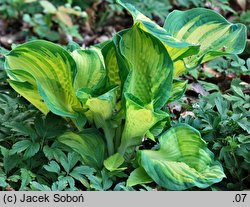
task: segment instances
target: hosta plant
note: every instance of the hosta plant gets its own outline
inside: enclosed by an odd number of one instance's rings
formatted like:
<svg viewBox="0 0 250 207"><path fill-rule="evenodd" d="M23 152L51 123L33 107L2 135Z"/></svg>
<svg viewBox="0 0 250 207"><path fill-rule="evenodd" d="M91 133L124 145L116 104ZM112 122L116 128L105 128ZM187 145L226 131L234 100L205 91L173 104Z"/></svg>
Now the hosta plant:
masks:
<svg viewBox="0 0 250 207"><path fill-rule="evenodd" d="M80 155L83 163L94 168L99 172L104 167L111 173L126 171L131 171L127 182L128 186L153 182L168 190L183 190L194 186L205 188L225 178L222 167L219 162L214 160L213 153L208 149L199 132L190 126L183 124L171 126L170 115L165 106L169 102L179 99L185 91L186 82L178 80L178 76L187 70L193 69L203 62L207 61L219 56L241 53L244 49L246 36L246 27L241 24L232 24L228 22L221 16L213 11L201 8L184 11L174 11L168 15L163 28L159 26L141 13L131 4L121 1L117 2L132 14L135 24L130 28L119 32L110 40L85 50L75 45L67 50L60 46L43 40L32 41L16 47L6 55L6 69L11 87L24 97L45 114L50 111L65 118L70 124L75 125L75 132L69 131L58 137L58 141L70 147ZM138 148L145 138L155 142L155 147L148 149ZM137 168L131 172L132 167Z"/></svg>

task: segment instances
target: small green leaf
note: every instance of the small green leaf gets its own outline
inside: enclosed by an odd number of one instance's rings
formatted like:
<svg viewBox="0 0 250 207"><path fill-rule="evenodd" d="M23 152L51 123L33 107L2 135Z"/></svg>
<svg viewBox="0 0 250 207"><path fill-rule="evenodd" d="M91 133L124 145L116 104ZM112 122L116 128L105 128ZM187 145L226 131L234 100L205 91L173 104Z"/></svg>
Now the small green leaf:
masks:
<svg viewBox="0 0 250 207"><path fill-rule="evenodd" d="M3 187L4 188L8 186L8 183L6 181L6 176L0 175L0 187Z"/></svg>
<svg viewBox="0 0 250 207"><path fill-rule="evenodd" d="M45 156L50 160L54 159L58 162L63 159L66 159L66 157L64 153L63 153L61 149L50 147L46 145L45 147L44 145L43 151Z"/></svg>
<svg viewBox="0 0 250 207"><path fill-rule="evenodd" d="M238 78L237 78L233 80L231 84L231 87L234 92L238 95L243 98L245 98L244 94L241 89L240 86L240 82L242 81Z"/></svg>
<svg viewBox="0 0 250 207"><path fill-rule="evenodd" d="M45 169L50 172L53 172L59 174L61 170L60 167L57 162L53 161L52 161L48 164L50 165L44 165L44 169Z"/></svg>
<svg viewBox="0 0 250 207"><path fill-rule="evenodd" d="M79 181L87 188L91 187L90 186L90 185L87 178L86 177L93 175L93 174L95 171L94 169L87 166L80 166L76 167L71 171L69 175L71 176L75 179Z"/></svg>
<svg viewBox="0 0 250 207"><path fill-rule="evenodd" d="M232 119L237 122L237 123L243 130L248 131L246 132L250 134L250 122L248 118L246 117L239 117L241 116L236 114L232 116Z"/></svg>
<svg viewBox="0 0 250 207"><path fill-rule="evenodd" d="M93 189L101 191L103 190L102 186L102 182L101 178L97 177L93 175L91 175L88 177L90 181L90 187Z"/></svg>
<svg viewBox="0 0 250 207"><path fill-rule="evenodd" d="M96 190L101 191L105 191L109 189L112 185L113 183L111 179L109 177L106 171L104 170L102 170L101 173L101 177L97 176L92 176L94 175L88 176L88 177L90 181L90 187Z"/></svg>
<svg viewBox="0 0 250 207"><path fill-rule="evenodd" d="M95 171L96 173L95 169L91 168L88 166L77 166L79 167L75 167L72 171L71 174L75 173L78 174L84 175L87 176L92 175Z"/></svg>
<svg viewBox="0 0 250 207"><path fill-rule="evenodd" d="M35 181L34 181L29 185L31 185L31 189L37 191L51 191L51 190L47 185L41 184Z"/></svg>
<svg viewBox="0 0 250 207"><path fill-rule="evenodd" d="M51 3L49 1L43 0L39 2L43 8L44 8L47 13L55 14L57 10L55 6Z"/></svg>
<svg viewBox="0 0 250 207"><path fill-rule="evenodd" d="M50 139L48 138L53 138L61 134L65 131L65 120L62 119L62 118L51 113L49 113L45 116L47 117L39 117L41 116L36 117L35 122L35 127L36 131L40 138L45 139L45 138Z"/></svg>
<svg viewBox="0 0 250 207"><path fill-rule="evenodd" d="M25 151L24 155L23 156L24 159L26 159L30 158L36 154L37 154L40 148L40 144L38 143L32 143Z"/></svg>
<svg viewBox="0 0 250 207"><path fill-rule="evenodd" d="M249 71L250 69L250 58L248 58L246 62L246 64Z"/></svg>
<svg viewBox="0 0 250 207"><path fill-rule="evenodd" d="M51 190L54 191L61 191L65 190L65 189L68 185L68 181L65 179L59 179L59 181L54 182L52 185Z"/></svg>
<svg viewBox="0 0 250 207"><path fill-rule="evenodd" d="M155 137L153 133L150 132L152 131L147 131L146 136L146 137L154 142L156 142L156 141Z"/></svg>
<svg viewBox="0 0 250 207"><path fill-rule="evenodd" d="M7 149L1 146L0 147L1 153L3 156L3 166L6 173L7 173L14 168L21 162L20 158L17 154L11 155L10 154L10 150Z"/></svg>
<svg viewBox="0 0 250 207"><path fill-rule="evenodd" d="M78 155L76 152L71 152L73 153L68 153L67 159L61 159L60 162L63 167L67 173L67 175L70 171L76 164L80 159L79 153Z"/></svg>
<svg viewBox="0 0 250 207"><path fill-rule="evenodd" d="M33 179L34 177L35 179L35 175L30 171L24 168L21 168L21 177L20 175L21 179L21 185L19 189L19 191L22 191L26 189L27 185L31 184L30 183Z"/></svg>
<svg viewBox="0 0 250 207"><path fill-rule="evenodd" d="M170 95L170 99L169 97L168 103L173 102L181 98L184 94L186 90L187 86L187 81L175 80L173 82L172 89Z"/></svg>
<svg viewBox="0 0 250 207"><path fill-rule="evenodd" d="M71 52L73 52L75 50L81 49L80 45L72 40L70 41L69 42L67 46L67 50Z"/></svg>
<svg viewBox="0 0 250 207"><path fill-rule="evenodd" d="M219 87L216 85L215 84L204 81L198 81L201 85L202 83L202 85L205 89L207 91L214 91L212 90L216 91L220 91Z"/></svg>
<svg viewBox="0 0 250 207"><path fill-rule="evenodd" d="M133 170L129 176L128 180L127 181L127 186L131 187L139 184L144 184L153 182L152 178L148 176L148 175L145 170L141 167L138 167L140 168L136 168L134 171Z"/></svg>
<svg viewBox="0 0 250 207"><path fill-rule="evenodd" d="M72 177L68 176L64 177L62 179L67 181L68 184L70 188L69 190L76 190L77 188L75 186L75 181Z"/></svg>
<svg viewBox="0 0 250 207"><path fill-rule="evenodd" d="M32 145L32 142L29 140L24 140L17 142L13 145L11 150L10 151L10 155L12 155L16 153L20 153L27 149L28 147Z"/></svg>
<svg viewBox="0 0 250 207"><path fill-rule="evenodd" d="M105 160L104 163L105 168L112 172L113 171L118 170L120 166L124 163L125 159L124 160L123 156L118 153L116 153Z"/></svg>
<svg viewBox="0 0 250 207"><path fill-rule="evenodd" d="M37 136L36 132L29 126L23 123L18 122L13 120L12 122L3 123L3 125L10 128L14 131L18 133L20 133L20 135L27 136L31 137L33 141L34 140L35 140Z"/></svg>
<svg viewBox="0 0 250 207"><path fill-rule="evenodd" d="M225 100L223 99L221 95L220 95L216 97L214 101L215 101L215 104L218 111L222 118L223 120L226 116L227 118L227 113L229 109L229 103Z"/></svg>
<svg viewBox="0 0 250 207"><path fill-rule="evenodd" d="M9 176L7 180L9 180L13 182L18 182L20 179L20 175L11 175L10 178Z"/></svg>
<svg viewBox="0 0 250 207"><path fill-rule="evenodd" d="M0 46L0 54L1 54L5 55L9 53L9 50L5 49L5 48Z"/></svg>
<svg viewBox="0 0 250 207"><path fill-rule="evenodd" d="M112 186L113 182L110 178L108 172L104 170L101 171L102 177L103 190L106 191L107 190Z"/></svg>

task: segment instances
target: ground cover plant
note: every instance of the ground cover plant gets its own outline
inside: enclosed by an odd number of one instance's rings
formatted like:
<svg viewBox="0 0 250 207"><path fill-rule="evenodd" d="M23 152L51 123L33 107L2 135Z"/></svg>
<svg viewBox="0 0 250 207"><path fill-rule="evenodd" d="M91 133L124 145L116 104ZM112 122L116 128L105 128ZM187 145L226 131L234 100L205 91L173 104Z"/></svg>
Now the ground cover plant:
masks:
<svg viewBox="0 0 250 207"><path fill-rule="evenodd" d="M232 24L219 14L211 10L200 8L184 11L175 10L168 15L162 28L145 16L130 3L126 1L117 1L119 5L128 11L133 16L133 26L114 34L113 38L85 49L71 41L66 48L54 43L42 40L35 40L16 46L10 51L3 50L3 65L8 76L7 84L5 76L1 83L8 92L2 93L0 97L1 111L0 146L2 158L2 165L0 169L0 181L2 189L37 190L151 190L156 188L160 190L213 189L224 189L221 183L225 182L226 189L246 189L249 181L249 106L249 96L245 95L239 79L233 80L229 94L221 94L219 89L209 84L203 86L218 91L199 101L200 110L193 109L194 116L176 119L167 106L180 101L188 86L188 82L182 79L181 74L194 71L202 63L224 56L238 57L236 55L242 53L246 44L247 28L241 23ZM235 173L238 166L242 166L242 171ZM244 64L234 65L242 69ZM231 181L225 180L232 177ZM231 131L226 130L231 127Z"/></svg>
<svg viewBox="0 0 250 207"><path fill-rule="evenodd" d="M243 190L248 188L249 184L249 142L249 134L250 126L247 117L249 117L249 95L243 93L245 86L239 84L241 80L236 79L232 81L230 94L223 94L219 91L214 92L205 97L202 97L198 102L193 104L194 107L193 114L185 116L184 118L180 116L178 122L183 123L187 123L199 130L206 141L215 154L217 154L218 159L223 163L225 173L228 177L216 186L219 189L225 189L225 185L229 190L238 189ZM192 110L188 109L189 113Z"/></svg>

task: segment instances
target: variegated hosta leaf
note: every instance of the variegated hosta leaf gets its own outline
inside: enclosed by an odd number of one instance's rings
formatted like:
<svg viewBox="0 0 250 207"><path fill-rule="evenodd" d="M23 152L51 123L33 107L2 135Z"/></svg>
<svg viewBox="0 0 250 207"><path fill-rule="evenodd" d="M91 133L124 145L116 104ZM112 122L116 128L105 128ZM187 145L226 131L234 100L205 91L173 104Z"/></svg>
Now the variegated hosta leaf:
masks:
<svg viewBox="0 0 250 207"><path fill-rule="evenodd" d="M129 176L128 180L127 181L127 186L131 186L130 187L140 184L145 184L153 182L152 178L148 175L142 167L139 167L137 168L132 172L131 173Z"/></svg>
<svg viewBox="0 0 250 207"><path fill-rule="evenodd" d="M74 59L76 63L77 67L77 72L76 76L74 80L74 87L76 91L79 89L83 88L87 88L92 90L93 91L99 89L104 86L105 82L104 82L106 74L106 71L102 54L100 49L96 48L92 47L94 48L83 50L79 49L72 52L72 56Z"/></svg>
<svg viewBox="0 0 250 207"><path fill-rule="evenodd" d="M171 190L184 190L191 187L196 186L200 188L205 188L213 184L221 181L225 176L221 165L218 161L214 161L214 155L207 147L205 141L202 140L199 132L195 129L185 124L181 124L171 128L159 138L160 145L160 149L155 151L153 150L141 150L138 155L140 163L147 173L156 183L165 188Z"/></svg>
<svg viewBox="0 0 250 207"><path fill-rule="evenodd" d="M157 123L167 117L168 117L168 114L159 110L160 111L155 111L151 108L153 107L148 107L141 105L143 103L138 103L139 100L138 100L130 94L127 93L125 97L126 99L126 116L125 120L126 120L124 129L122 135L121 144L118 150L120 154L125 155L126 158L128 158L134 150L135 146L138 146L142 141L143 136L145 135L147 131Z"/></svg>
<svg viewBox="0 0 250 207"><path fill-rule="evenodd" d="M187 11L178 11L176 10L169 14L166 20L163 28L159 26L141 13L131 4L124 0L118 0L117 2L129 11L132 15L134 20L134 24L138 24L140 28L150 33L163 42L167 49L170 56L174 62L174 77L176 77L186 70L186 67L191 68L195 67L201 63L215 58L219 56L231 54L239 54L244 50L246 39L246 27L242 24L232 24L216 12L202 8L198 8ZM199 47L201 51L199 53Z"/></svg>
<svg viewBox="0 0 250 207"><path fill-rule="evenodd" d="M140 12L131 4L129 3L125 0L117 0L118 3L125 8L130 12L133 18L134 22L134 24L136 24L143 30L151 34L163 42L163 43L168 50L169 54L173 61L189 56L191 54L195 54L199 51L199 47L198 45L179 40L174 37L163 28L158 25Z"/></svg>
<svg viewBox="0 0 250 207"><path fill-rule="evenodd" d="M128 76L131 69L128 62L124 56L123 52L125 47L125 44L123 40L123 36L126 32L130 31L130 29L126 29L119 32L112 38L112 40L115 46L116 54L117 61L119 69L119 73L122 87L121 89L123 93L124 82L125 83L126 81Z"/></svg>
<svg viewBox="0 0 250 207"><path fill-rule="evenodd" d="M231 54L238 54L244 51L246 40L246 29L245 25L241 24L232 24L226 20L223 16L211 10L203 8L196 8L186 11L180 11L176 10L170 13L167 18L165 22L164 27L167 33L168 33L180 41L184 41L192 44L196 44L200 45L200 50L198 54L194 55L190 54L190 56L184 59L186 66L190 68L195 67L199 64L206 61L213 59L219 56ZM179 72L175 75L179 74L186 69L183 64L180 62L176 67Z"/></svg>
<svg viewBox="0 0 250 207"><path fill-rule="evenodd" d="M121 96L122 85L120 77L120 73L119 69L118 60L117 61L115 46L113 42L109 42L109 43L105 45L102 49L102 53L104 58L105 65L107 70L108 82L109 86L118 86L117 93L117 98L118 100Z"/></svg>
<svg viewBox="0 0 250 207"><path fill-rule="evenodd" d="M121 166L125 161L125 160L122 155L118 154L120 153L116 153L111 156L109 156L105 161L104 159L104 164L105 168L111 172L119 170L124 170L127 168L125 167L121 167Z"/></svg>
<svg viewBox="0 0 250 207"><path fill-rule="evenodd" d="M131 29L119 34L119 41L117 43L121 57L127 62L128 71L130 72L124 85L124 89L123 90L125 94L126 104L125 110L126 114L125 125L122 136L119 152L126 157L131 156L134 150L134 147L140 144L142 140L142 138L148 130L158 122L168 116L168 115L159 110L166 102L168 100L170 93L172 84L173 64L171 59L168 54L166 49L160 41L150 34L145 32L136 25L134 25Z"/></svg>
<svg viewBox="0 0 250 207"><path fill-rule="evenodd" d="M21 73L25 81L26 82L23 82L12 80L9 79L8 81L11 87L22 96L24 97L42 112L42 113L47 114L49 111L49 109L41 97L38 93L38 91L36 83L34 78L28 73L26 75L21 69L18 73L18 70L15 70L15 74ZM10 74L14 75L10 70L6 70L8 74Z"/></svg>
<svg viewBox="0 0 250 207"><path fill-rule="evenodd" d="M79 127L83 125L85 121L84 115L82 113L81 103L78 100L76 96L72 85L76 70L76 66L75 62L68 52L58 45L42 40L35 41L32 41L21 45L12 50L6 57L6 62L7 72L12 81L12 85L17 89L17 82L27 82L32 85L27 92L27 87L22 89L26 90L22 93L20 88L18 90L25 98L31 101L35 106L39 107L35 99L36 97L40 100L39 96L43 99L49 109L54 113L61 116L69 117L75 120L76 123ZM34 98L29 98L32 92ZM43 107L40 111L46 112ZM33 88L33 93L31 90Z"/></svg>
<svg viewBox="0 0 250 207"><path fill-rule="evenodd" d="M85 129L80 133L77 134L72 132L67 132L62 135L58 137L58 141L70 147L71 148L80 155L81 155L83 162L85 165L93 167L97 169L101 169L103 166L103 162L105 158L105 155L106 151L104 142L102 137L98 130L91 128L93 129Z"/></svg>
<svg viewBox="0 0 250 207"><path fill-rule="evenodd" d="M162 43L150 34L145 32L135 25L122 36L122 40L124 44L124 48L120 48L121 52L126 59L129 65L130 73L124 86L124 91L132 94L146 105L152 105L155 109L159 109L165 104L169 97L172 85L173 65L172 61Z"/></svg>

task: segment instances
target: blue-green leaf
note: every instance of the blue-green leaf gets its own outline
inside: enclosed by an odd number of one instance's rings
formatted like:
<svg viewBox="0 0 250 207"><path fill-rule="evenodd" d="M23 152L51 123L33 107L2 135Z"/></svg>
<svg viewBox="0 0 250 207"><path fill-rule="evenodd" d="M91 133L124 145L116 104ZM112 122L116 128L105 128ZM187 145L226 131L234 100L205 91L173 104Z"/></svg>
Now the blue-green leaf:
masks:
<svg viewBox="0 0 250 207"><path fill-rule="evenodd" d="M86 88L90 89L94 91L103 87L106 74L106 71L102 54L100 49L93 47L90 49L85 49L87 50L79 49L72 52L72 56L74 59L76 63L77 67L77 72L76 76L74 80L74 85L75 91L76 91L82 88Z"/></svg>

